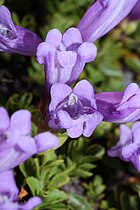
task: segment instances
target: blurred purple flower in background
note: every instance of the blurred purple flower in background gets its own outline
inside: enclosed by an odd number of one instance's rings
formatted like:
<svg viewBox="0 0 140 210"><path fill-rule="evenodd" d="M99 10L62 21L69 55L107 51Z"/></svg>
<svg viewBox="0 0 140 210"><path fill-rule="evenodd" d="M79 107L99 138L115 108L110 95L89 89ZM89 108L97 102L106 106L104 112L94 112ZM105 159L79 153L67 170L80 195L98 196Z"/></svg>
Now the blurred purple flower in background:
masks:
<svg viewBox="0 0 140 210"><path fill-rule="evenodd" d="M125 18L130 12L134 6L136 4L137 0L97 0L93 5L89 7L89 8L80 21L77 27L80 31L83 39L83 41L87 41L94 42L101 37L111 30Z"/></svg>
<svg viewBox="0 0 140 210"><path fill-rule="evenodd" d="M129 15L129 20L136 20L140 19L140 0L138 0L136 4L133 9Z"/></svg>
<svg viewBox="0 0 140 210"><path fill-rule="evenodd" d="M49 106L50 116L49 126L53 129L63 128L67 130L68 135L72 138L76 138L83 134L84 136L88 137L92 134L94 130L102 120L103 116L97 110L96 103L94 95L94 90L91 84L86 80L81 80L83 81L78 82L74 89L72 90L68 85L59 83L53 85L51 89L51 102Z"/></svg>
<svg viewBox="0 0 140 210"><path fill-rule="evenodd" d="M0 9L0 52L16 53L26 55L31 56L36 54L36 49L39 44L41 41L41 40L36 34L25 28L19 26L15 26L11 18L11 16L10 12L5 6L1 6Z"/></svg>
<svg viewBox="0 0 140 210"><path fill-rule="evenodd" d="M139 119L140 119L140 89L136 83L132 83L128 85L124 92L104 92L96 94L95 95L97 107L97 109L104 117L104 119L102 120L115 123L122 123L133 122Z"/></svg>
<svg viewBox="0 0 140 210"><path fill-rule="evenodd" d="M50 30L47 35L45 41L38 46L36 56L37 54L37 59L40 64L44 64L45 68L46 82L48 87L49 87L54 84L59 82L68 84L69 85L76 81L79 76L84 68L85 64L94 60L96 56L97 50L95 45L91 43L87 42L83 42L82 39L81 35L78 29L73 27L71 28L70 28L62 35L60 31L56 29Z"/></svg>
<svg viewBox="0 0 140 210"><path fill-rule="evenodd" d="M58 146L59 142L57 138L52 134L48 132L41 133L37 135L33 138L32 136L31 138L31 114L29 111L25 110L21 110L17 111L9 118L7 111L3 108L1 106L0 111L0 172L10 169L11 169L23 162L29 158L33 155L39 152L43 152L44 151L55 147Z"/></svg>
<svg viewBox="0 0 140 210"><path fill-rule="evenodd" d="M108 155L112 157L118 157L125 161L130 161L135 167L138 171L139 173L140 171L140 122L136 122L132 127L131 129L125 125L121 125L120 128L120 138L118 142L115 146L108 150Z"/></svg>
<svg viewBox="0 0 140 210"><path fill-rule="evenodd" d="M31 198L25 203L18 202L18 194L19 192L17 187L15 181L13 174L13 172L9 170L10 171L1 172L0 175L0 210L33 210L34 208L42 203L42 201L39 197L35 197Z"/></svg>

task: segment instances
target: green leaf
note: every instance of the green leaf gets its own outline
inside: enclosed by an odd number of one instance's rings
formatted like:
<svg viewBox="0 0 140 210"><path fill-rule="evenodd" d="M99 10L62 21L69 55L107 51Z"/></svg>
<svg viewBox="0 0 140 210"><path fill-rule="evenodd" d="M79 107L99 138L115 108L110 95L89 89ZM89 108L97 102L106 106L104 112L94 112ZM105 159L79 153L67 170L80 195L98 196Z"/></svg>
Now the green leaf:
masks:
<svg viewBox="0 0 140 210"><path fill-rule="evenodd" d="M105 153L105 150L101 145L97 144L93 144L92 146L88 147L86 151L87 151L87 154L92 154L95 159L101 159Z"/></svg>
<svg viewBox="0 0 140 210"><path fill-rule="evenodd" d="M88 170L96 168L96 165L94 164L89 163L85 162L87 163L83 163L79 165L80 169Z"/></svg>
<svg viewBox="0 0 140 210"><path fill-rule="evenodd" d="M41 170L41 174L40 178L42 183L43 183L43 186L44 190L48 190L48 186L52 177L54 177L58 172L58 167L57 166L55 167L49 168L47 166L43 167L43 169Z"/></svg>
<svg viewBox="0 0 140 210"><path fill-rule="evenodd" d="M56 160L57 157L54 150L47 150L49 151L45 151L42 156L42 168L45 164L46 165L51 162Z"/></svg>
<svg viewBox="0 0 140 210"><path fill-rule="evenodd" d="M32 64L33 65L28 68L28 73L29 75L32 79L33 80L39 84L42 85L44 82L44 71L43 66L42 66L39 64L37 62L35 58L32 58L31 60Z"/></svg>
<svg viewBox="0 0 140 210"><path fill-rule="evenodd" d="M99 194L103 193L106 188L106 186L104 185L100 185L98 186L94 189L96 194L97 195L101 195Z"/></svg>
<svg viewBox="0 0 140 210"><path fill-rule="evenodd" d="M60 188L61 187L68 183L69 183L69 177L67 175L59 174L55 174L57 175L53 177L50 181L48 185L48 189Z"/></svg>
<svg viewBox="0 0 140 210"><path fill-rule="evenodd" d="M69 202L70 204L74 209L75 210L93 210L93 208L86 199L86 198L76 194L72 193L68 193L69 198Z"/></svg>
<svg viewBox="0 0 140 210"><path fill-rule="evenodd" d="M70 210L65 206L67 205L60 203L59 205L58 203L50 205L47 205L47 202L45 206L45 204L39 207L39 210ZM37 209L38 209L38 208L37 207Z"/></svg>
<svg viewBox="0 0 140 210"><path fill-rule="evenodd" d="M69 199L68 198L67 194L63 191L57 189L53 190L49 192L48 191L46 195L46 192L43 192L43 202L40 207L39 209L48 209L46 210L50 209L54 210L55 209L67 209L65 205L60 202L63 202L65 200Z"/></svg>
<svg viewBox="0 0 140 210"><path fill-rule="evenodd" d="M98 127L95 129L94 134L94 138L98 138L106 134L107 133L109 133L112 128L112 124L109 122L103 122L101 123L100 123Z"/></svg>
<svg viewBox="0 0 140 210"><path fill-rule="evenodd" d="M134 210L138 210L137 205L137 197L135 196L129 195L128 193L124 192L122 192L120 196L120 200L121 208L123 210L133 209Z"/></svg>
<svg viewBox="0 0 140 210"><path fill-rule="evenodd" d="M54 167L55 165L55 167L60 165L63 164L64 160L60 159L62 160L56 160L52 162L51 161L49 165L49 163L47 164L47 168Z"/></svg>
<svg viewBox="0 0 140 210"><path fill-rule="evenodd" d="M58 134L57 136L59 139L59 146L57 148L61 147L66 141L68 138L68 136L66 132L62 134Z"/></svg>
<svg viewBox="0 0 140 210"><path fill-rule="evenodd" d="M87 171L80 168L77 168L75 171L75 175L80 177L85 178L89 177L93 175L93 173Z"/></svg>
<svg viewBox="0 0 140 210"><path fill-rule="evenodd" d="M140 61L139 57L132 55L128 55L125 60L126 65L132 70L137 73L140 73Z"/></svg>
<svg viewBox="0 0 140 210"><path fill-rule="evenodd" d="M29 186L31 191L34 197L35 196L39 196L41 194L42 188L41 190L41 185L40 181L36 178L32 177L28 177L27 179L26 177L26 181L28 185Z"/></svg>
<svg viewBox="0 0 140 210"><path fill-rule="evenodd" d="M69 198L68 197L67 194L63 191L56 189L51 191L46 195L44 193L45 199L45 203L46 201L47 205L50 205L51 203L51 205L65 200Z"/></svg>
<svg viewBox="0 0 140 210"><path fill-rule="evenodd" d="M31 176L35 176L37 174L37 170L39 170L39 167L36 162L33 158L31 158L29 159L23 163L22 164L21 163L19 167L21 171L25 177Z"/></svg>
<svg viewBox="0 0 140 210"><path fill-rule="evenodd" d="M18 94L14 94L11 96L10 97L8 100L6 105L7 109L12 111L12 112L18 109L27 109L31 110L33 109L33 105L32 107L31 104L33 98L33 94L31 93L24 93L22 96Z"/></svg>

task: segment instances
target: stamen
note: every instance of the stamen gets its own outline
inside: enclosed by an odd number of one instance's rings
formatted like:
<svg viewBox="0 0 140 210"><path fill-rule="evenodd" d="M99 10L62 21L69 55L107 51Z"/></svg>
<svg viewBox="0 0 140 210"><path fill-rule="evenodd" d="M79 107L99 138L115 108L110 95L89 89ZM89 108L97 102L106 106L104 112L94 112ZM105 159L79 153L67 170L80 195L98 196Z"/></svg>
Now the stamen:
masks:
<svg viewBox="0 0 140 210"><path fill-rule="evenodd" d="M68 102L68 106L75 105L73 104L77 103L78 100L76 96L72 93L73 94L70 94Z"/></svg>
<svg viewBox="0 0 140 210"><path fill-rule="evenodd" d="M2 24L0 22L0 35L1 35L5 38L12 40L16 38L12 31L7 28Z"/></svg>

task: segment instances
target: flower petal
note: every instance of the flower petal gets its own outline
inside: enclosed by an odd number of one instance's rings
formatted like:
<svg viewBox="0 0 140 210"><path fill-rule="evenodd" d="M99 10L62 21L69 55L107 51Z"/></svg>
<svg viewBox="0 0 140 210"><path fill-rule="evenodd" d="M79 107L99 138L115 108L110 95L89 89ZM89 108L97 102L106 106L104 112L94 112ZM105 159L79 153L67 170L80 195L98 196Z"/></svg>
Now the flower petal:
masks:
<svg viewBox="0 0 140 210"><path fill-rule="evenodd" d="M19 147L15 147L17 152L19 152L17 151L24 153L22 154L26 156L26 154L29 155L30 158L33 154L37 153L37 148L34 138L33 138L29 136L20 136L17 142L17 146Z"/></svg>
<svg viewBox="0 0 140 210"><path fill-rule="evenodd" d="M65 111L62 110L58 111L57 115L59 119L61 128L62 128L66 129L71 128L73 120L72 119L68 113Z"/></svg>
<svg viewBox="0 0 140 210"><path fill-rule="evenodd" d="M122 99L120 105L125 102L131 97L136 94L137 94L137 93L139 89L138 85L136 83L132 83L128 85L124 92L123 98Z"/></svg>
<svg viewBox="0 0 140 210"><path fill-rule="evenodd" d="M18 34L18 38L15 40L11 40L9 43L9 47L12 43L14 45L12 50L13 50L13 53L16 53L29 56L34 56L36 55L36 51L38 46L42 41L36 34L29 30L25 28L18 26L16 26L17 34ZM12 49L12 46L11 47Z"/></svg>
<svg viewBox="0 0 140 210"><path fill-rule="evenodd" d="M32 197L34 198L30 198L25 204L21 204L19 207L20 210L30 210L34 209L34 208L42 203L42 201L40 197Z"/></svg>
<svg viewBox="0 0 140 210"><path fill-rule="evenodd" d="M124 93L125 91L123 92L108 92L96 94L95 95L97 107L97 110L104 116L104 120L107 121L117 123L123 123L132 122L137 120L140 119L140 93L139 95L140 90L136 84L134 83L133 83L128 86L128 90L126 87L126 96Z"/></svg>
<svg viewBox="0 0 140 210"><path fill-rule="evenodd" d="M132 125L132 130L131 128L133 134L134 131L135 132L136 129L139 129L140 125L140 122L137 122Z"/></svg>
<svg viewBox="0 0 140 210"><path fill-rule="evenodd" d="M96 100L101 101L103 101L104 104L104 102L114 105L112 104L116 105L114 104L119 104L121 101L123 96L123 92L103 92L95 94L95 96Z"/></svg>
<svg viewBox="0 0 140 210"><path fill-rule="evenodd" d="M44 42L43 42L37 47L37 51L36 54L37 60L39 64L45 64L45 59L49 52L51 52L54 56L56 49L53 44Z"/></svg>
<svg viewBox="0 0 140 210"><path fill-rule="evenodd" d="M73 123L71 128L67 129L68 136L72 138L77 138L82 135L83 131L83 120L80 118L76 120L73 120Z"/></svg>
<svg viewBox="0 0 140 210"><path fill-rule="evenodd" d="M18 130L21 135L24 135L31 134L31 113L27 110L18 110L20 111L16 111L11 117L10 124L10 130Z"/></svg>
<svg viewBox="0 0 140 210"><path fill-rule="evenodd" d="M70 85L77 80L84 68L85 64L85 62L79 54L77 54L77 59L76 63L72 69L71 73L71 77L69 81L68 80L67 84Z"/></svg>
<svg viewBox="0 0 140 210"><path fill-rule="evenodd" d="M139 173L140 173L140 148L139 148L130 156L129 161L133 162L132 163Z"/></svg>
<svg viewBox="0 0 140 210"><path fill-rule="evenodd" d="M120 137L119 141L116 146L125 146L127 144L132 142L132 138L131 129L127 126L123 124L121 125L120 126Z"/></svg>
<svg viewBox="0 0 140 210"><path fill-rule="evenodd" d="M97 0L87 11L82 18L80 22L77 27L80 31L83 39L85 41L89 41L93 42L95 41L104 35L112 29L119 23L127 16L134 6L138 0Z"/></svg>
<svg viewBox="0 0 140 210"><path fill-rule="evenodd" d="M138 145L134 143L132 143L127 145L123 147L122 148L122 157L127 160L130 160L131 156L137 151L138 147Z"/></svg>
<svg viewBox="0 0 140 210"><path fill-rule="evenodd" d="M107 151L107 154L111 157L118 157L122 159L122 153L121 155L122 147L120 146L115 146L113 147Z"/></svg>
<svg viewBox="0 0 140 210"><path fill-rule="evenodd" d="M45 71L46 87L48 89L50 89L51 85L56 83L58 82L59 74L57 67L55 65L55 61L56 49L53 44L44 42L45 43L42 43L38 46L36 55L37 57L38 62L41 64L45 64Z"/></svg>
<svg viewBox="0 0 140 210"><path fill-rule="evenodd" d="M18 198L18 192L19 192L15 182L14 176L12 171L10 170L6 170L8 171L1 172L0 175L0 195L6 195L13 201L17 200Z"/></svg>
<svg viewBox="0 0 140 210"><path fill-rule="evenodd" d="M125 110L123 109L136 108L134 109L138 108L139 110L140 106L140 93L139 95L135 95L131 97L130 98L129 100L123 103L122 103L119 105L118 106L116 109L118 111Z"/></svg>
<svg viewBox="0 0 140 210"><path fill-rule="evenodd" d="M11 15L9 10L3 5L0 8L0 50L1 52L16 53L26 55L35 55L37 46L41 41L41 40L36 34L25 28L19 26L15 26L11 18Z"/></svg>
<svg viewBox="0 0 140 210"><path fill-rule="evenodd" d="M21 154L22 153L19 153L15 152L15 150L13 146L12 148L8 149L10 148L1 151L0 154L0 161L1 159L0 164L0 173L4 171L6 171L13 168L19 164L20 163L19 158Z"/></svg>
<svg viewBox="0 0 140 210"><path fill-rule="evenodd" d="M77 54L75 52L69 51L61 51L63 52L58 52L57 55L58 60L61 66L67 68L71 68L75 65L77 57Z"/></svg>
<svg viewBox="0 0 140 210"><path fill-rule="evenodd" d="M87 137L91 136L96 127L100 124L103 118L103 116L98 112L96 111L92 114L91 114L84 116L88 119L85 119L85 124L83 132L83 135Z"/></svg>
<svg viewBox="0 0 140 210"><path fill-rule="evenodd" d="M6 131L7 127L8 129L9 123L9 117L7 112L5 108L1 107L0 108L0 131L1 133L5 131Z"/></svg>
<svg viewBox="0 0 140 210"><path fill-rule="evenodd" d="M68 67L64 68L59 68L58 78L58 82L67 84L67 81L68 83L71 77L72 68L71 67L67 68Z"/></svg>
<svg viewBox="0 0 140 210"><path fill-rule="evenodd" d="M73 90L73 93L79 97L81 99L86 99L91 102L91 104L95 109L96 107L96 105L94 97L94 90L92 85L86 80L81 80L81 81L77 83Z"/></svg>
<svg viewBox="0 0 140 210"><path fill-rule="evenodd" d="M49 106L49 111L54 111L60 102L62 102L68 95L69 97L69 95L72 91L72 90L69 86L65 84L57 83L58 84L54 84L51 88L51 102Z"/></svg>
<svg viewBox="0 0 140 210"><path fill-rule="evenodd" d="M67 48L73 44L81 44L82 43L82 39L79 29L72 27L68 29L63 35L63 42L66 48Z"/></svg>
<svg viewBox="0 0 140 210"><path fill-rule="evenodd" d="M53 29L49 31L46 37L45 42L51 43L52 44L57 48L58 48L60 44L62 39L62 35L60 31L57 29Z"/></svg>
<svg viewBox="0 0 140 210"><path fill-rule="evenodd" d="M85 42L81 44L77 51L77 52L86 63L89 62L93 61L95 58L97 53L97 49L95 45L89 42Z"/></svg>
<svg viewBox="0 0 140 210"><path fill-rule="evenodd" d="M13 34L14 34L16 38L17 35L17 31L15 26L12 20L10 11L3 5L1 6L0 7L0 23L1 23L8 29L12 30Z"/></svg>
<svg viewBox="0 0 140 210"><path fill-rule="evenodd" d="M129 15L129 19L132 20L139 20L140 18L140 0L138 0L132 11Z"/></svg>
<svg viewBox="0 0 140 210"><path fill-rule="evenodd" d="M37 135L34 137L36 144L37 148L37 152L44 152L45 150L52 149L58 146L59 145L59 141L57 137L49 132L44 132L42 133L41 133Z"/></svg>

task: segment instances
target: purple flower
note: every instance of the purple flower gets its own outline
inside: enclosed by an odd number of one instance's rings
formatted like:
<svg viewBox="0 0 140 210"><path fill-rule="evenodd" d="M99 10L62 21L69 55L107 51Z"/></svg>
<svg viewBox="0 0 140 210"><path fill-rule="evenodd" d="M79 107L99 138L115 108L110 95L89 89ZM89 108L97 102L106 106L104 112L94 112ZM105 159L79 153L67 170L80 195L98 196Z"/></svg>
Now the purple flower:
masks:
<svg viewBox="0 0 140 210"><path fill-rule="evenodd" d="M39 152L43 152L44 151L55 147L58 146L58 139L52 134L48 132L41 133L37 135L33 138L32 136L31 138L31 115L29 111L25 110L21 110L17 111L12 115L10 119L9 118L7 111L3 108L1 106L0 111L0 172L11 169L23 162L29 158L33 155Z"/></svg>
<svg viewBox="0 0 140 210"><path fill-rule="evenodd" d="M94 4L90 6L90 7L84 15L78 25L77 28L80 30L83 40L86 41L94 42L95 41L104 35L112 29L119 23L127 16L134 6L136 4L137 0L97 0Z"/></svg>
<svg viewBox="0 0 140 210"><path fill-rule="evenodd" d="M112 157L118 157L125 161L130 161L135 167L138 171L139 173L140 171L140 122L136 122L132 127L131 129L129 128L125 125L121 125L120 128L120 138L118 142L115 146L108 150L108 155Z"/></svg>
<svg viewBox="0 0 140 210"><path fill-rule="evenodd" d="M50 30L47 35L45 41L38 46L37 51L37 59L40 64L44 64L45 68L46 82L49 89L51 85L52 85L59 82L61 83L65 83L69 85L73 83L78 78L84 67L87 62L90 62L94 60L97 52L96 47L94 44L87 42L83 42L82 39L81 35L78 29L73 27L71 28L70 28L62 35L60 31L56 29Z"/></svg>
<svg viewBox="0 0 140 210"><path fill-rule="evenodd" d="M5 6L1 6L0 9L0 51L2 52L15 53L32 56L33 55L35 55L37 46L38 46L41 41L41 39L34 33L29 30L19 26L15 26L11 18L11 16L10 12Z"/></svg>
<svg viewBox="0 0 140 210"><path fill-rule="evenodd" d="M139 119L140 119L140 89L136 83L132 83L128 85L124 92L104 92L96 94L95 95L97 107L97 109L104 117L104 121L106 121L116 123L122 123L133 122Z"/></svg>
<svg viewBox="0 0 140 210"><path fill-rule="evenodd" d="M0 210L31 210L42 203L42 200L38 197L34 197L29 199L26 203L22 203L18 202L18 194L19 192L15 182L14 177L12 171L8 170L10 171L1 172L0 175Z"/></svg>
<svg viewBox="0 0 140 210"><path fill-rule="evenodd" d="M51 102L49 106L50 118L49 125L52 129L56 129L61 128L66 129L68 134L71 138L76 138L83 134L84 136L89 137L97 126L102 120L102 116L97 110L93 87L91 85L88 81L84 80L78 82L77 85L76 85L73 90L67 85L58 83L53 85L51 89Z"/></svg>
<svg viewBox="0 0 140 210"><path fill-rule="evenodd" d="M140 18L140 0L138 0L132 11L129 15L129 20L139 20Z"/></svg>

